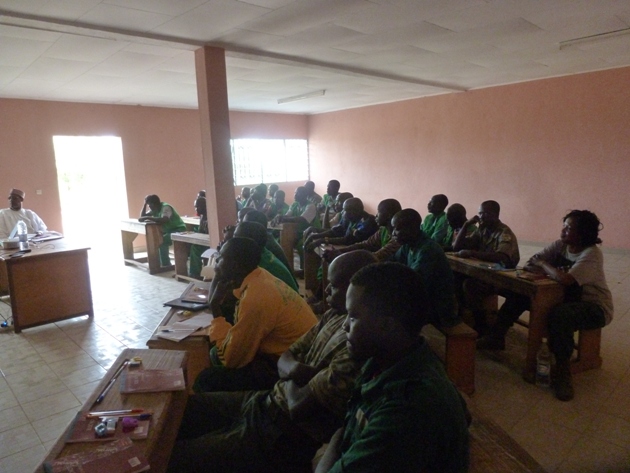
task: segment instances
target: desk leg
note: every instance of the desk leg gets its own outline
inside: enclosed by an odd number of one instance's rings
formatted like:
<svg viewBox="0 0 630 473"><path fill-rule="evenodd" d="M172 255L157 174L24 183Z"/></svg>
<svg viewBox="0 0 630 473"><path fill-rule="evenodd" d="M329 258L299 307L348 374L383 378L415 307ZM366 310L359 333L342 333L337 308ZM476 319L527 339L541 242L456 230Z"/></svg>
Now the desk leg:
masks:
<svg viewBox="0 0 630 473"><path fill-rule="evenodd" d="M133 242L137 236L137 233L129 232L130 231L121 230L122 243L124 259L127 260L134 260Z"/></svg>
<svg viewBox="0 0 630 473"><path fill-rule="evenodd" d="M159 255L159 247L163 241L161 226L157 225L146 225L147 255L150 274L154 274L172 270L174 266L169 266L161 267Z"/></svg>
<svg viewBox="0 0 630 473"><path fill-rule="evenodd" d="M304 274L305 288L312 291L316 291L318 287L317 273L321 263L321 257L313 251L308 251L304 250Z"/></svg>
<svg viewBox="0 0 630 473"><path fill-rule="evenodd" d="M559 285L547 288L546 290L541 290L532 298L530 312L526 362L523 374L523 378L528 382L535 383L536 365L536 356L542 342L542 338L547 336L547 318L550 311L553 307L562 302L564 295L564 288Z"/></svg>
<svg viewBox="0 0 630 473"><path fill-rule="evenodd" d="M280 231L280 244L291 267L293 270L294 264L294 247L297 240L297 224L289 224L285 223Z"/></svg>
<svg viewBox="0 0 630 473"><path fill-rule="evenodd" d="M175 270L176 276L178 280L188 280L188 271L187 264L191 246L191 244L185 242L179 241L173 241L174 250L175 266ZM186 279L179 278L180 275L186 278Z"/></svg>

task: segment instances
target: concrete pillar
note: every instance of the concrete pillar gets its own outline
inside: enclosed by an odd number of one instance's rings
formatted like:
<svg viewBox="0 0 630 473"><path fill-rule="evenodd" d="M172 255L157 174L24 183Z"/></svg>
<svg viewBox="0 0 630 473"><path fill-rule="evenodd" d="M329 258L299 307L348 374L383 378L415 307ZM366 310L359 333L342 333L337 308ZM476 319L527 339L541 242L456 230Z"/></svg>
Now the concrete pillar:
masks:
<svg viewBox="0 0 630 473"><path fill-rule="evenodd" d="M211 245L215 248L222 238L222 230L226 225L235 223L236 217L236 208L234 192L233 173L230 144L230 131L225 60L225 51L220 48L206 46L195 51L195 61L201 132L201 141L205 178L209 233Z"/></svg>

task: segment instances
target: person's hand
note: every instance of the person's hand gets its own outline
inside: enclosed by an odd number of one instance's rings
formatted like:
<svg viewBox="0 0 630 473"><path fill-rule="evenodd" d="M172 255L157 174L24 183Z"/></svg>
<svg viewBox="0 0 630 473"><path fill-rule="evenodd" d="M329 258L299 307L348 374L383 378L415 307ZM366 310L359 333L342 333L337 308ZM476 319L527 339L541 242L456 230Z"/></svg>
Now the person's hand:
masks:
<svg viewBox="0 0 630 473"><path fill-rule="evenodd" d="M229 280L222 280L218 281L210 302L212 304L219 304L223 303L226 298L231 294L234 287L233 281Z"/></svg>
<svg viewBox="0 0 630 473"><path fill-rule="evenodd" d="M327 249L323 251L322 257L327 263L331 263L335 258L341 254L341 251L337 249Z"/></svg>
<svg viewBox="0 0 630 473"><path fill-rule="evenodd" d="M324 239L313 239L309 244L304 246L305 250L308 251L314 251L314 249L324 242Z"/></svg>
<svg viewBox="0 0 630 473"><path fill-rule="evenodd" d="M473 252L470 250L460 250L460 251L456 253L455 252L456 256L463 258L472 258L473 256Z"/></svg>
<svg viewBox="0 0 630 473"><path fill-rule="evenodd" d="M311 226L304 230L303 234L305 241L310 237L315 238L313 237L322 231L313 226Z"/></svg>
<svg viewBox="0 0 630 473"><path fill-rule="evenodd" d="M476 215L466 221L464 225L465 226L467 226L477 224L480 222L480 219L478 215Z"/></svg>

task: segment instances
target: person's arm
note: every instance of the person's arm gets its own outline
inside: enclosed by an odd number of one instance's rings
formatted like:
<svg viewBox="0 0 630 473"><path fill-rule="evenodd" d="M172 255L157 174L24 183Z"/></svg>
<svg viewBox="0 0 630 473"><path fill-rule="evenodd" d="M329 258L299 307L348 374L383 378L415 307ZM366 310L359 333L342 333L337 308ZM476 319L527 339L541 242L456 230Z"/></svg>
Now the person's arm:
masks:
<svg viewBox="0 0 630 473"><path fill-rule="evenodd" d="M153 216L147 215L140 218L139 221L146 221L155 223L160 224L164 224L168 222L171 218L173 214L171 206L165 205L162 210L162 216L160 217Z"/></svg>
<svg viewBox="0 0 630 473"><path fill-rule="evenodd" d="M575 278L570 273L558 268L553 267L550 263L540 258L535 259L531 260L531 264L542 269L549 278L558 282L565 287L570 286L576 283Z"/></svg>
<svg viewBox="0 0 630 473"><path fill-rule="evenodd" d="M458 256L465 257L471 257L460 254L463 251L469 251L465 250L468 231L469 227L476 225L480 221L479 217L476 215L471 218L465 222L461 230L458 234L453 245L453 251L458 252Z"/></svg>
<svg viewBox="0 0 630 473"><path fill-rule="evenodd" d="M315 473L327 473L333 466L341 456L341 449L344 433L344 428L342 427L337 430L328 444L327 448L317 466Z"/></svg>
<svg viewBox="0 0 630 473"><path fill-rule="evenodd" d="M317 374L318 370L316 367L312 367L298 361L290 350L288 350L283 353L278 361L278 371L281 379L289 380L293 380L300 386L304 386Z"/></svg>
<svg viewBox="0 0 630 473"><path fill-rule="evenodd" d="M448 222L444 213L438 219L432 233L429 237L441 245L446 236L449 228Z"/></svg>
<svg viewBox="0 0 630 473"><path fill-rule="evenodd" d="M252 294L249 298L246 296L240 298L235 319L239 321L230 328L229 332L223 340L217 340L217 353L219 358L226 367L231 368L239 368L245 366L253 360L258 352L261 341L268 335L272 328L270 325L274 321L269 317L265 317L261 312L264 308L261 307L259 301L251 301L250 298L256 298L256 294Z"/></svg>

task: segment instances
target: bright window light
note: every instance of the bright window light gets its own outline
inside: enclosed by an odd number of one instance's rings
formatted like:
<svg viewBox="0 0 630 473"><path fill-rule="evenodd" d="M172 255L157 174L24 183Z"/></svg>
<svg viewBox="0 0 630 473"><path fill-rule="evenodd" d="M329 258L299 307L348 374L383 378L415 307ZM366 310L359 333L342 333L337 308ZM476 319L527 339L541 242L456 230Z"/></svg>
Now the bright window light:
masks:
<svg viewBox="0 0 630 473"><path fill-rule="evenodd" d="M309 176L308 145L306 140L258 139L233 139L231 143L235 185L246 185L264 183L275 183L307 180Z"/></svg>

